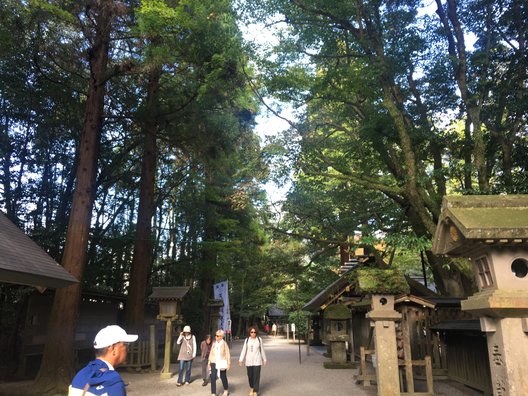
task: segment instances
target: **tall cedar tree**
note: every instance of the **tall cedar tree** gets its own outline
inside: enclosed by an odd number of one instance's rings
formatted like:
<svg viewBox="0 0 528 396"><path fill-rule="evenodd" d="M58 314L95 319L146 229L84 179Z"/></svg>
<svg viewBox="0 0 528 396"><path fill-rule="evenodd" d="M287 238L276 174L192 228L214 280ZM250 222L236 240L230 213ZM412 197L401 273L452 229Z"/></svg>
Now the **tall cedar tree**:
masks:
<svg viewBox="0 0 528 396"><path fill-rule="evenodd" d="M122 11L122 6L112 0L103 0L86 4L86 18L92 20L95 24L90 31L92 44L86 54L90 69L90 74L83 129L78 150L79 156L76 175L76 181L62 262L63 267L78 279L82 279L85 266L92 212L95 195L96 179L105 95L105 83L107 79L108 54L113 20ZM80 305L81 283L57 290L54 300L49 321L48 334L40 369L34 384L35 390L42 394L53 391L62 391L67 388L74 373L75 341L75 334Z"/></svg>

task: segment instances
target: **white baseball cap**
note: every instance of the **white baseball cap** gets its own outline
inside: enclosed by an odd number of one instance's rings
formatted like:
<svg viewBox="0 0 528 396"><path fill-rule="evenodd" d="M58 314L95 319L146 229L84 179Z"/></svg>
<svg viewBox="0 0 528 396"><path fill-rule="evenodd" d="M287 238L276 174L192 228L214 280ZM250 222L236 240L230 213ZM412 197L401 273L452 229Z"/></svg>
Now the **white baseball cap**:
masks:
<svg viewBox="0 0 528 396"><path fill-rule="evenodd" d="M138 335L132 334L127 334L126 331L117 325L109 325L98 332L94 340L94 349L101 349L120 342L133 342L138 339Z"/></svg>
<svg viewBox="0 0 528 396"><path fill-rule="evenodd" d="M191 327L187 325L185 327L184 325L183 332L191 333L189 332L191 332Z"/></svg>

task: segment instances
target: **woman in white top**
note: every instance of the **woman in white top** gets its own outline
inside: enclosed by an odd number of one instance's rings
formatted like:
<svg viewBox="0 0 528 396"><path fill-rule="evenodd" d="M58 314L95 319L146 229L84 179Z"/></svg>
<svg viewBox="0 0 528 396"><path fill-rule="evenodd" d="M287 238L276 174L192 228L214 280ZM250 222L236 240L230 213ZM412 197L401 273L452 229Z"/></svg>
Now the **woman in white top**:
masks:
<svg viewBox="0 0 528 396"><path fill-rule="evenodd" d="M230 358L230 352L229 347L224 340L224 331L220 329L216 331L215 340L211 348L208 361L211 373L210 380L211 378L211 395L216 396L216 380L219 375L224 389L222 396L228 396L229 393L228 386L227 372L230 368L231 363Z"/></svg>
<svg viewBox="0 0 528 396"><path fill-rule="evenodd" d="M186 325L183 330L180 334L177 340L177 344L181 345L178 357L179 362L180 361L177 386L183 386L183 376L185 372L185 384L189 384L191 380L191 372L193 359L196 357L196 353L197 349L195 336L191 334L191 330L190 326Z"/></svg>
<svg viewBox="0 0 528 396"><path fill-rule="evenodd" d="M249 396L258 396L260 379L261 367L267 363L266 355L264 349L262 339L257 336L257 328L253 326L249 328L248 336L244 342L242 350L239 359L239 365L241 366L245 363L247 371L248 380L250 389Z"/></svg>

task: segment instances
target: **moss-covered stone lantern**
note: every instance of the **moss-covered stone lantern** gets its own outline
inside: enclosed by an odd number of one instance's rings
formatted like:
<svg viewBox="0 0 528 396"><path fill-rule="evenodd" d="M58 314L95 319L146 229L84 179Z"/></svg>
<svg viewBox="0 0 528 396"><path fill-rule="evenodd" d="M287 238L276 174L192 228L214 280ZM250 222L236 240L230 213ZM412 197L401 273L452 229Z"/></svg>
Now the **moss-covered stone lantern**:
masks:
<svg viewBox="0 0 528 396"><path fill-rule="evenodd" d="M400 388L398 364L395 322L401 319L401 314L394 310L395 295L409 294L409 286L403 274L397 270L389 269L366 268L357 270L356 274L357 278L356 290L358 294L371 295L371 310L365 315L372 321L374 329L374 337L377 362L376 366L377 392L378 396L400 396Z"/></svg>
<svg viewBox="0 0 528 396"><path fill-rule="evenodd" d="M444 196L441 214L433 242L433 253L441 255L469 258L473 265L474 274L479 292L462 302L462 309L480 316L481 330L486 333L494 395L528 395L528 379L524 365L528 351L528 195L507 195L503 196Z"/></svg>
<svg viewBox="0 0 528 396"><path fill-rule="evenodd" d="M331 368L336 366L343 367L347 367L347 357L346 342L349 342L348 325L347 325L351 316L351 312L345 305L339 304L333 304L326 307L324 311L324 318L328 327L328 332L326 335L326 339L330 344L330 349L332 362L331 366L325 363L325 367ZM355 365L351 365L352 368Z"/></svg>

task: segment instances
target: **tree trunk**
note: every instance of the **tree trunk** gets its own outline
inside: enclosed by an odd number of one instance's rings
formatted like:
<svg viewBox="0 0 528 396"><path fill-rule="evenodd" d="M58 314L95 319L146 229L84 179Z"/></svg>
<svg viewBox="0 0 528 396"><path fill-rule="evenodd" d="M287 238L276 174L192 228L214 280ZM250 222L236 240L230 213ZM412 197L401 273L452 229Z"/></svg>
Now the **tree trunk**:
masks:
<svg viewBox="0 0 528 396"><path fill-rule="evenodd" d="M437 13L443 26L446 37L448 41L448 49L453 71L453 75L459 89L461 97L465 105L470 125L469 133L472 137L473 151L473 162L468 162L476 169L477 173L479 189L481 193L489 193L489 187L488 173L486 167L484 133L482 129L481 112L481 105L483 98L476 94L471 92L468 85L467 66L467 58L464 32L458 17L457 2L453 0L446 1L447 9L447 13L444 9L441 0L436 0L437 6ZM487 73L484 69L482 73Z"/></svg>
<svg viewBox="0 0 528 396"><path fill-rule="evenodd" d="M204 293L204 302L203 311L207 313L204 318L204 330L209 328L212 324L211 323L210 311L207 305L212 297L212 293L214 280L215 267L217 263L217 251L213 243L207 243L218 241L220 236L217 225L217 217L218 217L216 205L208 196L214 196L215 193L208 192L216 189L214 173L210 166L206 166L205 173L206 184L205 189L204 226L204 239L201 250L201 262L200 285L201 289ZM217 330L213 326L213 331Z"/></svg>
<svg viewBox="0 0 528 396"><path fill-rule="evenodd" d="M156 140L157 130L156 109L158 101L159 80L161 73L161 66L152 71L149 82L147 112L149 119L145 124L144 131L144 148L142 164L140 195L133 259L131 269L130 284L126 309L126 321L130 331L142 333L144 318L144 308L149 270L152 259L153 244L152 239L152 218L154 214L155 201L154 199L157 163L157 149Z"/></svg>
<svg viewBox="0 0 528 396"><path fill-rule="evenodd" d="M77 182L75 187L62 262L63 267L81 282L85 268L92 209L95 196L97 165L101 135L107 63L113 7L113 1L106 0L94 4L98 5L96 18L98 28L89 54L90 74L84 124L79 147L79 157L76 175ZM33 385L36 394L45 394L51 392L63 392L68 386L74 374L75 338L81 295L81 283L56 290L48 326L48 334L40 369Z"/></svg>
<svg viewBox="0 0 528 396"><path fill-rule="evenodd" d="M437 289L441 295L457 297L467 297L473 294L475 290L473 279L469 274L472 270L467 270L459 264L455 264L451 260L434 255L430 250L426 251L426 255L432 269L433 275Z"/></svg>

